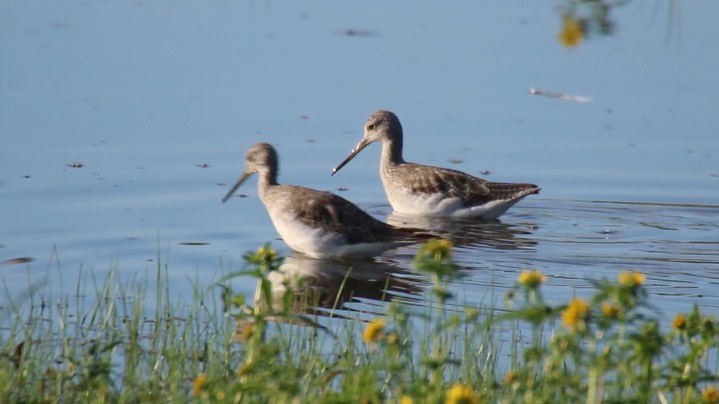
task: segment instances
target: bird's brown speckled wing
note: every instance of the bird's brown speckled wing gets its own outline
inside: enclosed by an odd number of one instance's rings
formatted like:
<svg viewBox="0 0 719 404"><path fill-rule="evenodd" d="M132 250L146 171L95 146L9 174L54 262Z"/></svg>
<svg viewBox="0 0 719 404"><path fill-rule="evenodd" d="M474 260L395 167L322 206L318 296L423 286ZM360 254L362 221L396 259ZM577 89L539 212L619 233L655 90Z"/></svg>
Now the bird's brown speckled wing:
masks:
<svg viewBox="0 0 719 404"><path fill-rule="evenodd" d="M533 193L538 193L539 188L532 184L493 183L457 170L409 163L405 163L394 169L402 171L401 175L395 174L395 178L402 178L403 186L415 193L442 193L448 197L459 198L462 202L463 207L475 206L495 200L513 199Z"/></svg>
<svg viewBox="0 0 719 404"><path fill-rule="evenodd" d="M295 186L285 186L294 188L293 192L285 192L284 196L293 199L287 204L294 210L298 219L311 226L325 229L343 235L349 244L384 241L398 241L411 235L411 232L391 226L376 219L349 201L333 193Z"/></svg>
<svg viewBox="0 0 719 404"><path fill-rule="evenodd" d="M536 184L522 183L511 183L489 182L484 183L495 197L494 199L501 199L505 200L521 198L533 194L538 194L541 190Z"/></svg>

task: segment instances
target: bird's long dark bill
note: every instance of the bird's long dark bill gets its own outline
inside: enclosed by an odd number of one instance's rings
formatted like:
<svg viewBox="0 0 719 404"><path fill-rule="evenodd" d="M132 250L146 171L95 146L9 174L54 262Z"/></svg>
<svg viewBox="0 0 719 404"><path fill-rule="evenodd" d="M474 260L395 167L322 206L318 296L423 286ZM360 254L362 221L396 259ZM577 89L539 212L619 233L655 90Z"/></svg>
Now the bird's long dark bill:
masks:
<svg viewBox="0 0 719 404"><path fill-rule="evenodd" d="M224 197L222 200L222 203L226 203L233 195L246 179L250 177L252 175L251 171L250 173L245 172L247 173L243 173L243 174L230 190Z"/></svg>
<svg viewBox="0 0 719 404"><path fill-rule="evenodd" d="M370 144L363 139L359 143L351 152L345 160L344 160L337 166L332 170L332 176L336 173L343 167L351 160L361 151L367 146Z"/></svg>

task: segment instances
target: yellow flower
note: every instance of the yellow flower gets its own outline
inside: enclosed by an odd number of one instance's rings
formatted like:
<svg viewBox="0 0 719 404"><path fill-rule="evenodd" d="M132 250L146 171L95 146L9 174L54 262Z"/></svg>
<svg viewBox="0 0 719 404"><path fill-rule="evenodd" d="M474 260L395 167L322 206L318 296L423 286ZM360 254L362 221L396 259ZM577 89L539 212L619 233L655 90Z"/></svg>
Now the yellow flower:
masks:
<svg viewBox="0 0 719 404"><path fill-rule="evenodd" d="M512 384L517 381L518 377L517 373L513 371L509 371L505 376L505 383L508 384Z"/></svg>
<svg viewBox="0 0 719 404"><path fill-rule="evenodd" d="M477 402L474 392L471 387L461 383L456 383L447 391L446 404L469 404Z"/></svg>
<svg viewBox="0 0 719 404"><path fill-rule="evenodd" d="M582 298L573 298L570 302L565 310L563 311L562 316L563 324L572 331L582 331L586 328L585 319L589 312L589 306Z"/></svg>
<svg viewBox="0 0 719 404"><path fill-rule="evenodd" d="M200 373L194 381L193 384L193 388L192 392L193 396L198 397L204 390L205 386L207 382L207 377L204 373Z"/></svg>
<svg viewBox="0 0 719 404"><path fill-rule="evenodd" d="M706 403L718 403L719 401L719 390L713 386L709 386L703 390L701 394L702 401Z"/></svg>
<svg viewBox="0 0 719 404"><path fill-rule="evenodd" d="M641 286L645 281L646 277L643 273L639 272L631 271L626 271L620 273L618 277L620 285L631 287Z"/></svg>
<svg viewBox="0 0 719 404"><path fill-rule="evenodd" d="M371 344L377 341L382 338L385 325L385 321L381 319L375 319L369 323L366 327L363 332L363 339L366 344Z"/></svg>
<svg viewBox="0 0 719 404"><path fill-rule="evenodd" d="M445 259L450 258L452 250L452 244L449 240L443 239L433 239L428 241L424 247L424 252L427 257L432 258L437 261Z"/></svg>
<svg viewBox="0 0 719 404"><path fill-rule="evenodd" d="M540 272L536 270L524 270L519 276L517 280L519 284L528 289L536 289L540 284L544 284L548 278Z"/></svg>
<svg viewBox="0 0 719 404"><path fill-rule="evenodd" d="M260 262L270 263L277 260L277 254L275 250L269 247L269 245L265 245L258 248L258 249L255 255Z"/></svg>
<svg viewBox="0 0 719 404"><path fill-rule="evenodd" d="M576 19L566 15L563 18L563 26L558 36L558 39L561 44L567 47L575 47L579 45L582 40L584 35L580 21Z"/></svg>
<svg viewBox="0 0 719 404"><path fill-rule="evenodd" d="M620 312L620 308L617 304L611 303L606 302L602 304L601 309L602 313L607 317L613 318L617 318Z"/></svg>
<svg viewBox="0 0 719 404"><path fill-rule="evenodd" d="M412 398L406 395L403 395L399 397L399 404L413 404L414 402Z"/></svg>
<svg viewBox="0 0 719 404"><path fill-rule="evenodd" d="M677 330L682 330L686 329L688 321L686 316L683 314L677 314L674 319L672 323L672 329Z"/></svg>

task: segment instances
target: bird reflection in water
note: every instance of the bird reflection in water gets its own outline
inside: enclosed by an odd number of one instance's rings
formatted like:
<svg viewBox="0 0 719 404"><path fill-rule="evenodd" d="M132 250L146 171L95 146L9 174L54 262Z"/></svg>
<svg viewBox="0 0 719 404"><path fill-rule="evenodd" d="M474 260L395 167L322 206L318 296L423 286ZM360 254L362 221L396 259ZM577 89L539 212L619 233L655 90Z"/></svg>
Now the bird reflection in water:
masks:
<svg viewBox="0 0 719 404"><path fill-rule="evenodd" d="M450 240L455 247L476 247L485 246L505 250L533 249L538 243L531 238L532 231L536 229L536 225L530 223L522 224L509 224L496 220L486 221L482 220L453 218L450 219L408 215L392 212L387 216L387 223L397 227L406 227L427 230L438 237Z"/></svg>
<svg viewBox="0 0 719 404"><path fill-rule="evenodd" d="M419 295L421 288L420 282L416 278L406 277L410 272L385 258L381 261L365 260L329 260L315 259L296 253L285 258L279 269L268 274L271 284L273 312L286 311L297 314L313 314L321 316L343 316L342 312L353 311L352 307L345 304L353 301L364 300L387 301L399 296L406 300ZM263 297L259 284L254 297L255 305L266 306L267 299ZM290 307L286 307L286 292L290 298Z"/></svg>

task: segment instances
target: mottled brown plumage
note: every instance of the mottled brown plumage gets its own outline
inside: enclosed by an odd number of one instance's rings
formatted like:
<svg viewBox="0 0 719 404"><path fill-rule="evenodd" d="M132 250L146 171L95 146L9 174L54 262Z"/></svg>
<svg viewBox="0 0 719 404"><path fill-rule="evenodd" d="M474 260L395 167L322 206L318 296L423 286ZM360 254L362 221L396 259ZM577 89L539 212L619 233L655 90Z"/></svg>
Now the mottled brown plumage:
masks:
<svg viewBox="0 0 719 404"><path fill-rule="evenodd" d="M388 170L395 172L401 172L402 176L412 178L415 180L404 184L412 193L421 194L441 193L448 198L457 198L462 201L461 207L470 207L484 204L496 200L503 200L517 198L522 192L526 195L539 192L539 188L535 185L531 184L507 183L489 182L457 170L415 164L406 162L400 166Z"/></svg>
<svg viewBox="0 0 719 404"><path fill-rule="evenodd" d="M344 236L347 243L352 244L375 242L387 242L409 237L415 233L391 226L376 219L354 204L338 195L329 192L291 185L275 185L266 190L262 200L278 201L273 203L296 216L297 220L307 225Z"/></svg>

